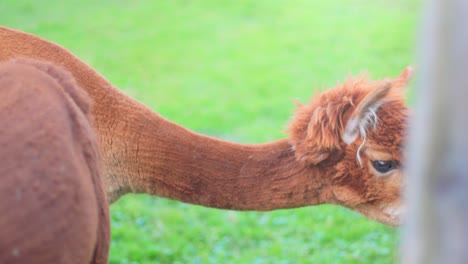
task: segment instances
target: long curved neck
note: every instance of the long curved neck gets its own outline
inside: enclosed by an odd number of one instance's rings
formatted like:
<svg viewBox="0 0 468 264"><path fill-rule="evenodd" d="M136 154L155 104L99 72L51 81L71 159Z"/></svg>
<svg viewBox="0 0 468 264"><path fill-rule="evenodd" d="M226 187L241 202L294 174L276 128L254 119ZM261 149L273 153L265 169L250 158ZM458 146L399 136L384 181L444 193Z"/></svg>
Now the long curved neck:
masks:
<svg viewBox="0 0 468 264"><path fill-rule="evenodd" d="M113 200L123 192L143 192L190 203L213 207L240 210L269 210L281 208L290 208L321 203L326 195L326 170L311 167L297 161L291 146L286 140L280 140L272 143L256 145L238 144L212 138L192 132L163 118L140 104L134 103L127 115L121 113L120 123L114 123L117 132L127 134L114 137L113 143L115 148L112 153L120 149L122 156L115 157L114 174L120 179L108 181L120 184L109 191ZM117 142L120 138L126 140Z"/></svg>
<svg viewBox="0 0 468 264"><path fill-rule="evenodd" d="M327 183L331 173L327 168L312 168L295 160L293 150L286 140L260 145L245 145L232 143L196 134L163 118L143 105L120 92L95 71L62 47L35 36L6 28L0 26L0 60L21 57L34 58L49 61L62 66L72 73L80 86L86 90L94 101L94 126L98 135L99 143L104 165L103 181L106 187L109 201L114 201L127 192L143 192L191 203L212 207L242 210L268 210L304 206L330 201Z"/></svg>

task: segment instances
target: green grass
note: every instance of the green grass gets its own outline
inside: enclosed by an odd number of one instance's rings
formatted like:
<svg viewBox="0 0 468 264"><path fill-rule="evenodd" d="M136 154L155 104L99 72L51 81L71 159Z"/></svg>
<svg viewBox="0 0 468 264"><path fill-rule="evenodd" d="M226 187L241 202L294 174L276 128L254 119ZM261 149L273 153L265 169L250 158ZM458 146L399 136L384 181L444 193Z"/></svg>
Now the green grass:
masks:
<svg viewBox="0 0 468 264"><path fill-rule="evenodd" d="M283 131L294 106L292 99L307 101L315 90L328 88L347 76L366 70L374 77L395 76L407 65L413 63L416 28L419 6L417 1L389 0L330 0L326 1L304 0L203 0L63 1L4 0L0 2L0 24L34 33L63 45L98 70L117 86L170 119L199 132L241 142L264 142L284 137ZM332 206L323 206L265 213L224 211L199 207L142 195L128 195L111 207L113 232L110 263L394 263L397 259L398 231L368 220L348 210Z"/></svg>

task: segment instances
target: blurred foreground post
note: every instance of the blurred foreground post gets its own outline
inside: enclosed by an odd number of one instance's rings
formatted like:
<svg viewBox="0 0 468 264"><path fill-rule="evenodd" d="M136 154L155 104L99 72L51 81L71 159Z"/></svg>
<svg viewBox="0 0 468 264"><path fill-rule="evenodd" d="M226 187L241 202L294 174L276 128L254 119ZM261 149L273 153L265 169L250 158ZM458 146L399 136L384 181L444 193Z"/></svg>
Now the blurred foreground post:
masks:
<svg viewBox="0 0 468 264"><path fill-rule="evenodd" d="M429 0L427 4L422 34L419 45L419 61L417 67L417 100L416 111L409 137L408 167L406 172L408 183L405 195L409 206L403 235L402 250L402 264L428 264L432 263L449 264L468 263L468 0Z"/></svg>

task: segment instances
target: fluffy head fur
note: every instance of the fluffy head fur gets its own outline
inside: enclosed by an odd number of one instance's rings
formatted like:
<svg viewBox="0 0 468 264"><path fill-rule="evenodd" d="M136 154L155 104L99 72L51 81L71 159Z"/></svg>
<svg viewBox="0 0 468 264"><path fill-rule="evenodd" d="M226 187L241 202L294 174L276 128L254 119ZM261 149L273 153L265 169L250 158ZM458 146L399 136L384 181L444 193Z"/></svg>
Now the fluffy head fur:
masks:
<svg viewBox="0 0 468 264"><path fill-rule="evenodd" d="M364 77L352 78L311 100L308 104L299 106L289 126L290 141L295 151L298 160L309 164L314 167L334 167L335 171L334 176L330 179L331 191L337 204L356 209L369 217L387 223L394 224L398 217L393 213L400 210L400 197L401 177L399 168L384 174L378 172L371 164L371 160L384 161L394 161L397 165L401 164L400 152L403 142L409 111L408 107L404 104L403 88L409 80L412 70L408 68L396 79L386 79L378 81L370 81Z"/></svg>

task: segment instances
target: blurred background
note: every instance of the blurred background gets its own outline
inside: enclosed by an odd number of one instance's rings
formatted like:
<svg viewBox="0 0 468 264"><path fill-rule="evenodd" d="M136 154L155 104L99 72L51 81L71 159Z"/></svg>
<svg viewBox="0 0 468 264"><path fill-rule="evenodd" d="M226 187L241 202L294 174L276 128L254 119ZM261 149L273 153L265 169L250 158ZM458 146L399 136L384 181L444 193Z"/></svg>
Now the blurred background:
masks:
<svg viewBox="0 0 468 264"><path fill-rule="evenodd" d="M374 78L396 76L409 64L414 64L415 42L420 10L420 0L235 0L138 0L68 1L2 0L0 4L0 24L35 34L64 46L97 70L120 89L151 107L162 115L197 132L242 143L262 143L285 137L284 129L294 108L293 99L306 103L315 92L329 88L351 75L367 72ZM225 211L194 206L145 195L127 195L112 206L112 239L110 263L394 263L398 258L398 230L366 219L346 209L326 205L322 206L262 213Z"/></svg>

